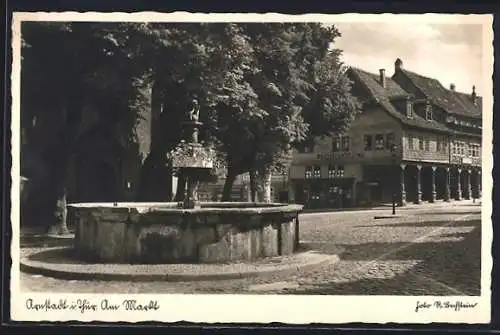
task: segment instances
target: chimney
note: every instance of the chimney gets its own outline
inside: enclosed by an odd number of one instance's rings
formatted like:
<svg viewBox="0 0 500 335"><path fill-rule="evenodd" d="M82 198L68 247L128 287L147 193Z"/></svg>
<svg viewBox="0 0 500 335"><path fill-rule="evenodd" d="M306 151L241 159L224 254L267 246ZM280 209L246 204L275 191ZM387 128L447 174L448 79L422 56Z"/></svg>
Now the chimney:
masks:
<svg viewBox="0 0 500 335"><path fill-rule="evenodd" d="M380 76L380 83L383 88L387 87L386 86L386 82L385 69L381 69L379 70Z"/></svg>
<svg viewBox="0 0 500 335"><path fill-rule="evenodd" d="M454 86L456 85L452 83L451 85L450 83L450 89L451 91L455 91L456 86Z"/></svg>
<svg viewBox="0 0 500 335"><path fill-rule="evenodd" d="M475 86L472 87L472 92L471 96L472 102L475 104L473 105L477 105L477 97L475 89Z"/></svg>
<svg viewBox="0 0 500 335"><path fill-rule="evenodd" d="M401 59L399 58L397 58L395 62L395 71L397 71L403 69L403 63Z"/></svg>

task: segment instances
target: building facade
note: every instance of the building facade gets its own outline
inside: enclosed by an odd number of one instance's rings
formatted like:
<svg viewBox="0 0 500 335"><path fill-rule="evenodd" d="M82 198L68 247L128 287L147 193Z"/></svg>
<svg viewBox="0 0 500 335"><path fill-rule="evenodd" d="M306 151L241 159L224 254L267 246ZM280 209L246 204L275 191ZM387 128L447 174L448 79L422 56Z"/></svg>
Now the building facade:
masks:
<svg viewBox="0 0 500 335"><path fill-rule="evenodd" d="M439 200L445 201L478 198L481 191L481 159L482 101L473 88L470 94L457 92L453 84L447 89L435 79L426 77L404 69L402 60L396 59L393 77L387 77L384 68L377 73L371 73L355 68L348 69L347 74L353 83L352 92L362 103L362 110L346 133L320 141L295 153L289 175L289 200L301 203L310 208L340 208L390 202L394 198L401 207L408 201L419 203L423 201L433 202Z"/></svg>

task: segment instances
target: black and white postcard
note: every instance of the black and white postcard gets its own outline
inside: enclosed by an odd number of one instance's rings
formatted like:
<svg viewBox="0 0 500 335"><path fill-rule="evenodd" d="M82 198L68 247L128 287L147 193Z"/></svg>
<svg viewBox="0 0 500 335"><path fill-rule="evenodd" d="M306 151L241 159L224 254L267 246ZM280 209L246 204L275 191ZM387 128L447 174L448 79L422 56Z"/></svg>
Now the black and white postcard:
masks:
<svg viewBox="0 0 500 335"><path fill-rule="evenodd" d="M138 321L230 323L427 323L489 323L491 309L493 50L492 15L423 14L358 14L324 15L157 13L17 12L13 14L11 221L12 225L11 314L13 321Z"/></svg>

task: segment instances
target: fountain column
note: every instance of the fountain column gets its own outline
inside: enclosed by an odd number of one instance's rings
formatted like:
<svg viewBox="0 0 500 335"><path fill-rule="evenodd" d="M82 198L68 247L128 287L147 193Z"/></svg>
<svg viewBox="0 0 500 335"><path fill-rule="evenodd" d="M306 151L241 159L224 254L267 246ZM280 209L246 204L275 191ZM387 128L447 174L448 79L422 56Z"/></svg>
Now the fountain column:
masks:
<svg viewBox="0 0 500 335"><path fill-rule="evenodd" d="M181 207L187 209L200 208L199 204L198 191L201 178L208 173L209 170L213 168L212 149L206 148L198 141L199 127L204 124L199 121L199 105L197 101L193 100L193 107L187 114L187 121L181 123L184 139L175 150L171 153L172 167L179 169L179 172L186 178L186 193L181 205Z"/></svg>

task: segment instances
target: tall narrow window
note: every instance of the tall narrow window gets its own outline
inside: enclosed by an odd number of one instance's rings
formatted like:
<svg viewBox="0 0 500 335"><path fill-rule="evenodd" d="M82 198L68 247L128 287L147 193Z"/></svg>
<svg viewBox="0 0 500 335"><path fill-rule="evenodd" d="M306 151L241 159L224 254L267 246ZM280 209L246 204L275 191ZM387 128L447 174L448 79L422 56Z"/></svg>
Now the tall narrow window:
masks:
<svg viewBox="0 0 500 335"><path fill-rule="evenodd" d="M441 151L444 153L446 153L448 144L447 145L446 138L444 138L442 143L441 144Z"/></svg>
<svg viewBox="0 0 500 335"><path fill-rule="evenodd" d="M343 178L344 176L344 167L343 165L339 165L337 168L337 177L339 178Z"/></svg>
<svg viewBox="0 0 500 335"><path fill-rule="evenodd" d="M424 138L421 136L418 137L419 143L419 150L424 150Z"/></svg>
<svg viewBox="0 0 500 335"><path fill-rule="evenodd" d="M425 112L426 118L427 120L431 120L433 119L432 106L429 102L427 102L425 108Z"/></svg>
<svg viewBox="0 0 500 335"><path fill-rule="evenodd" d="M321 167L317 165L316 164L313 168L313 178L321 178Z"/></svg>
<svg viewBox="0 0 500 335"><path fill-rule="evenodd" d="M384 135L382 134L376 134L375 137L375 149L378 150L383 150L384 148Z"/></svg>
<svg viewBox="0 0 500 335"><path fill-rule="evenodd" d="M426 136L425 139L425 149L426 151L430 151L430 140L428 136Z"/></svg>
<svg viewBox="0 0 500 335"><path fill-rule="evenodd" d="M308 179L312 178L312 170L313 170L311 166L306 166L305 171L305 178Z"/></svg>
<svg viewBox="0 0 500 335"><path fill-rule="evenodd" d="M412 135L409 135L407 139L408 141L408 148L409 150L413 150L414 148L414 139Z"/></svg>
<svg viewBox="0 0 500 335"><path fill-rule="evenodd" d="M436 144L436 152L441 152L442 150L441 148L442 144L441 137L437 137Z"/></svg>
<svg viewBox="0 0 500 335"><path fill-rule="evenodd" d="M373 145L372 141L373 139L372 135L364 135L364 149L365 151L369 151L373 150Z"/></svg>
<svg viewBox="0 0 500 335"><path fill-rule="evenodd" d="M350 138L347 136L342 136L341 141L342 139L342 146L341 144L342 150L343 151L349 151L350 149Z"/></svg>
<svg viewBox="0 0 500 335"><path fill-rule="evenodd" d="M340 138L339 136L334 136L332 140L332 148L333 152L339 152L340 150L341 143Z"/></svg>
<svg viewBox="0 0 500 335"><path fill-rule="evenodd" d="M472 144L474 145L471 145L471 152L472 150L471 155L473 157L479 157L480 155L480 146L476 144Z"/></svg>
<svg viewBox="0 0 500 335"><path fill-rule="evenodd" d="M412 118L413 116L413 105L411 101L409 100L407 100L406 105L406 110L407 116L408 118Z"/></svg>
<svg viewBox="0 0 500 335"><path fill-rule="evenodd" d="M329 165L328 174L328 178L331 179L336 177L336 169L335 165L331 164Z"/></svg>

